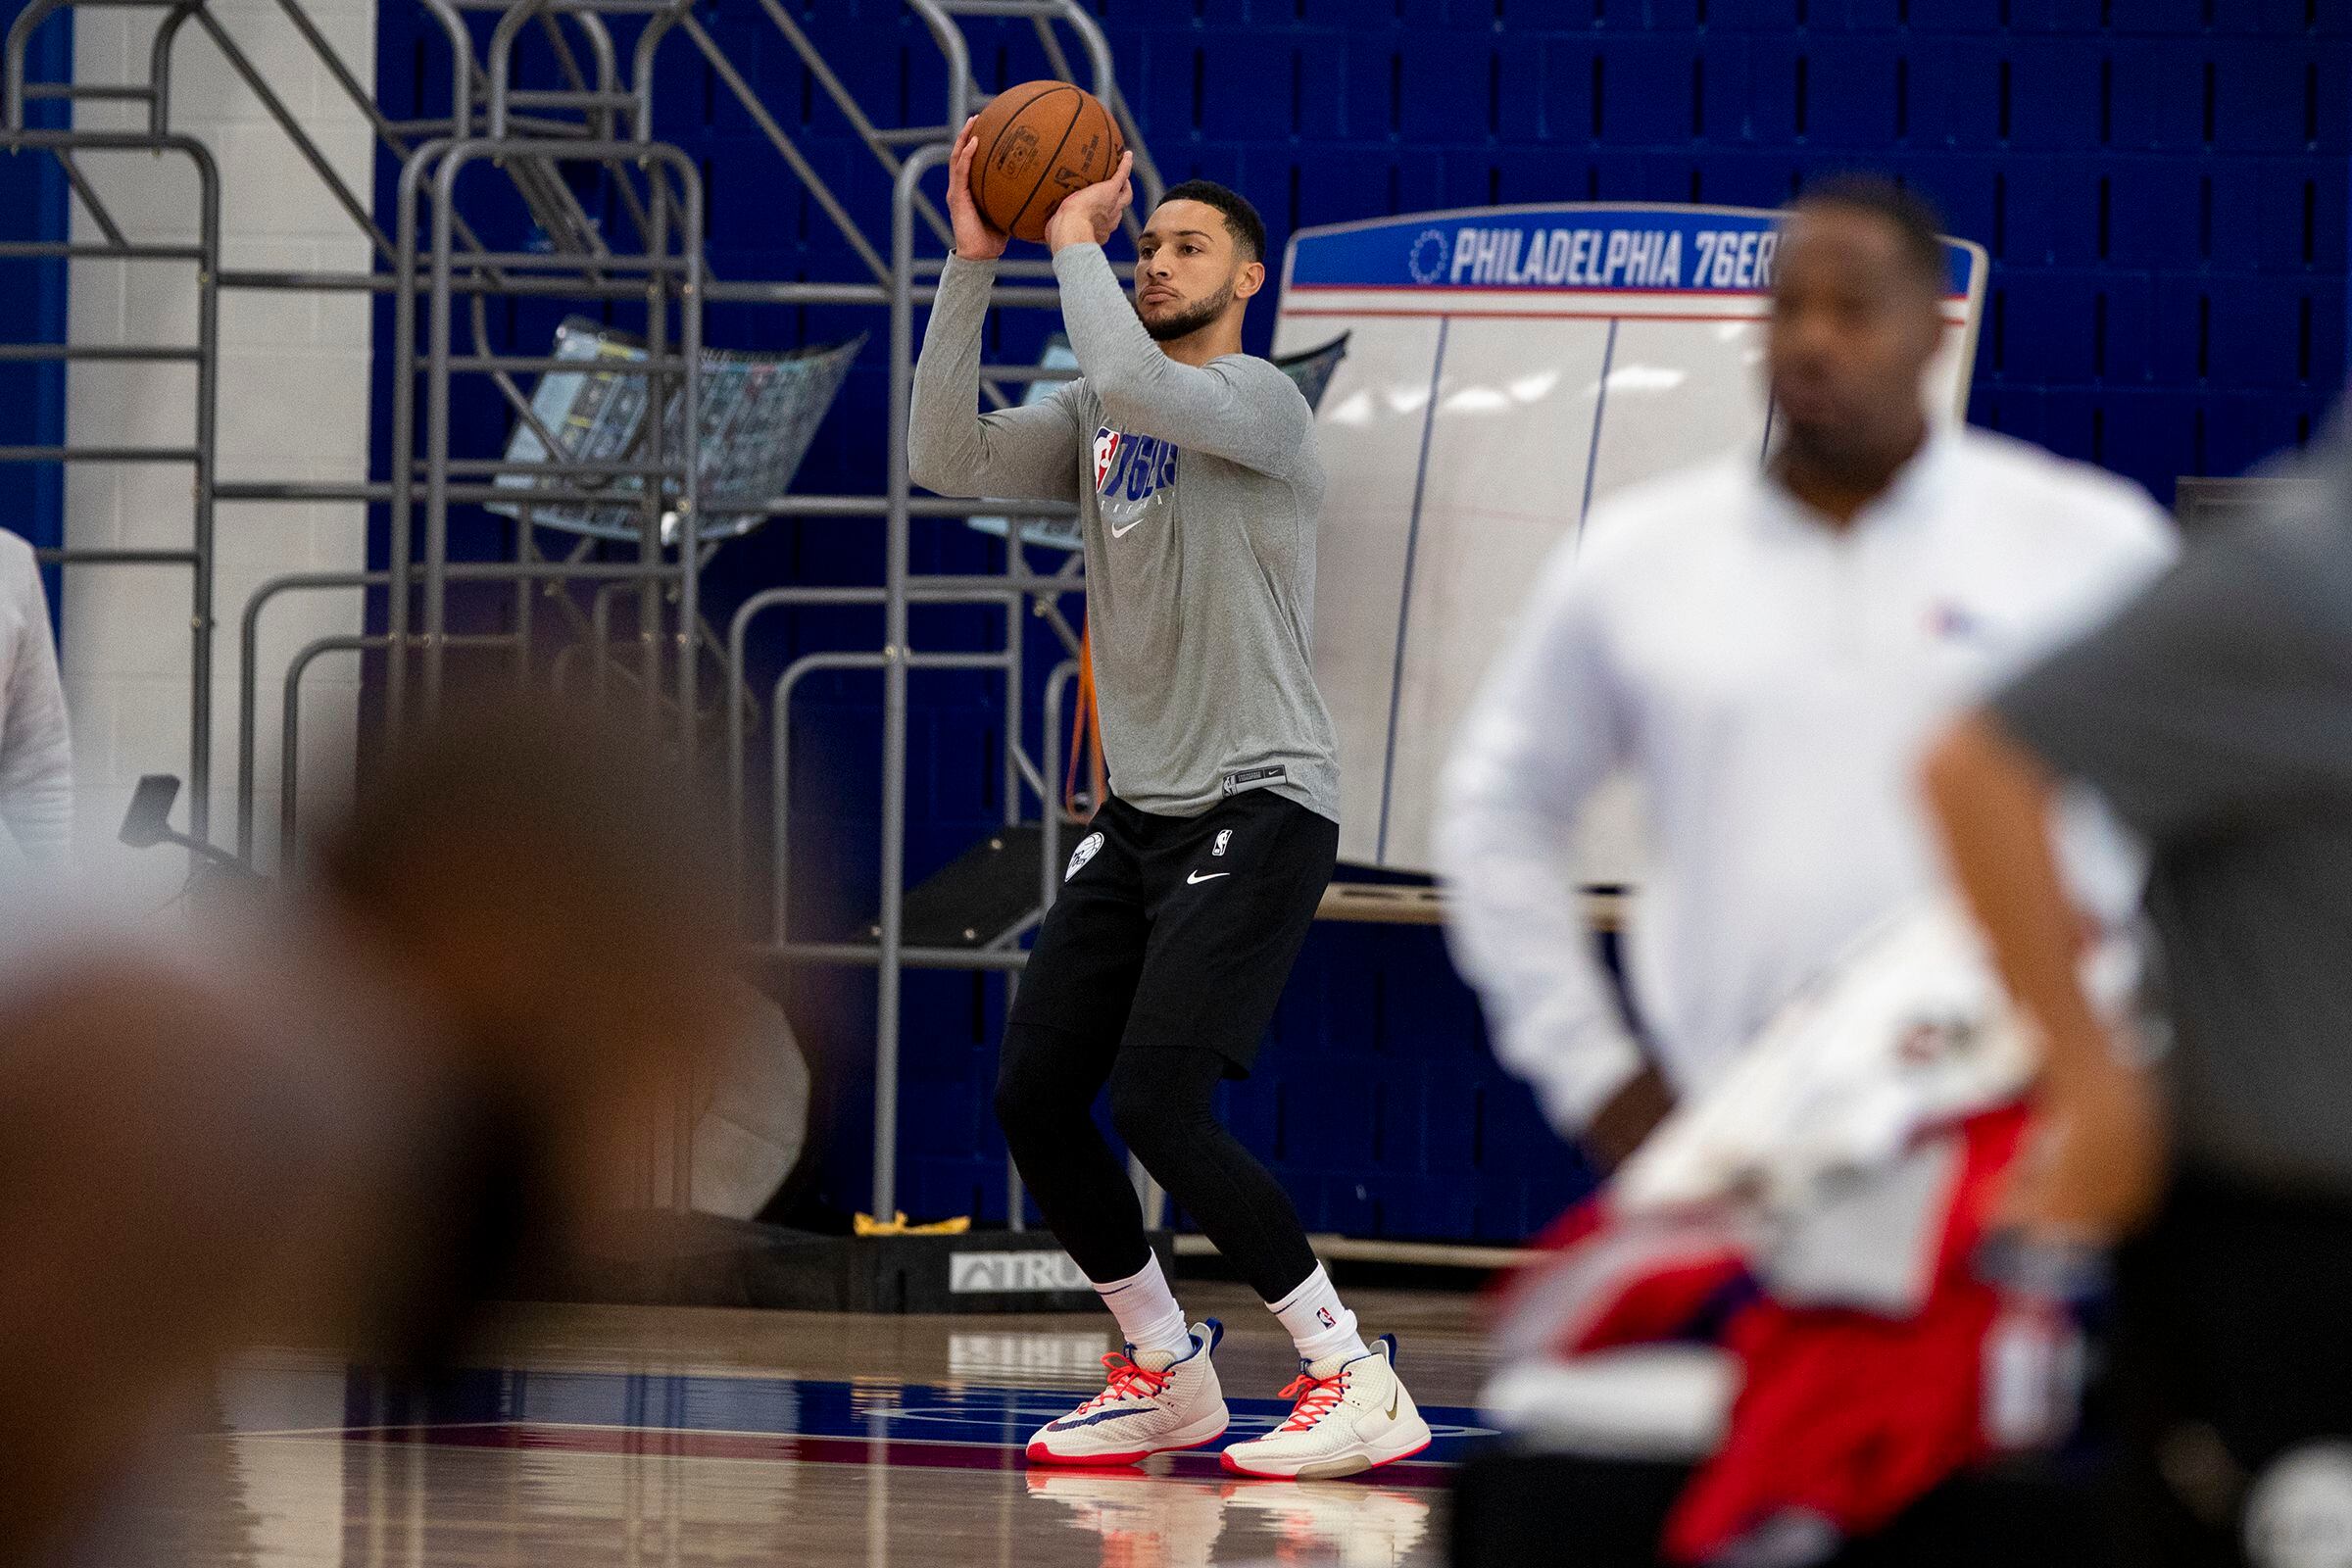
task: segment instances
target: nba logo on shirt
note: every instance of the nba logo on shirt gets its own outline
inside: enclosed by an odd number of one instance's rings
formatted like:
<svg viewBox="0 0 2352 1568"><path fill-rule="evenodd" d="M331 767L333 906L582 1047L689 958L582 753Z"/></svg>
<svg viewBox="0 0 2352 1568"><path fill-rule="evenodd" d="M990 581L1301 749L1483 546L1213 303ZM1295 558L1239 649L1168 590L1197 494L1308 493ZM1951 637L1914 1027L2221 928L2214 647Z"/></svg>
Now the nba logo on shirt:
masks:
<svg viewBox="0 0 2352 1568"><path fill-rule="evenodd" d="M1228 829L1219 831L1215 839L1212 850L1212 857L1221 858L1225 856L1232 837L1232 830Z"/></svg>
<svg viewBox="0 0 2352 1568"><path fill-rule="evenodd" d="M1155 437L1135 435L1105 426L1099 428L1094 447L1097 491L1102 515L1114 538L1121 537L1152 514L1171 492L1178 473L1179 447Z"/></svg>

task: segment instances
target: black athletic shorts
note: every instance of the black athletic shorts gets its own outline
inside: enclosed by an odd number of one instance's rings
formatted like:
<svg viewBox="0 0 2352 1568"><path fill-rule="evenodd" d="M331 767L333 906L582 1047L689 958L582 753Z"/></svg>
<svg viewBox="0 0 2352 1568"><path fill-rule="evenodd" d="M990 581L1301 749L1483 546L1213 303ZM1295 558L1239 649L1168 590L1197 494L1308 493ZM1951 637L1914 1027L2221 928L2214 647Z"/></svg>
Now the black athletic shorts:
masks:
<svg viewBox="0 0 2352 1568"><path fill-rule="evenodd" d="M1279 795L1260 790L1232 797L1200 817L1180 818L1148 813L1112 798L1069 854L1062 890L1044 922L1018 989L1011 1021L1138 1046L1202 1046L1226 1057L1228 1077L1246 1077L1336 865L1338 824Z"/></svg>

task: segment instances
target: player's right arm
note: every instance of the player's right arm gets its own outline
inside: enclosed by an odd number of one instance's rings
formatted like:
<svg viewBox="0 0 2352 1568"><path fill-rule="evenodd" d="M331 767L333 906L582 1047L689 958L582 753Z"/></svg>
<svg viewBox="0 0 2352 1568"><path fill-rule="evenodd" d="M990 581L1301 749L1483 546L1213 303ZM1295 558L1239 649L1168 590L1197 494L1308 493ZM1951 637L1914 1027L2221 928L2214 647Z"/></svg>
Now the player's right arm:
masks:
<svg viewBox="0 0 2352 1568"><path fill-rule="evenodd" d="M1482 995L1498 1058L1535 1088L1552 1124L1566 1135L1588 1138L1612 1164L1638 1143L1667 1108L1667 1095L1624 1020L1586 923L1570 839L1581 808L1627 754L1625 706L1607 655L1593 582L1570 541L1548 564L1514 635L1489 675L1444 771L1434 836L1438 870L1446 887L1449 943L1459 968Z"/></svg>
<svg viewBox="0 0 2352 1568"><path fill-rule="evenodd" d="M987 224L970 193L969 179L977 143L968 122L950 168L949 206L956 249L942 272L913 380L907 447L912 481L942 495L1076 502L1082 429L1069 405L1068 390L1044 403L977 415L983 331L996 262L1006 246L1006 235Z"/></svg>

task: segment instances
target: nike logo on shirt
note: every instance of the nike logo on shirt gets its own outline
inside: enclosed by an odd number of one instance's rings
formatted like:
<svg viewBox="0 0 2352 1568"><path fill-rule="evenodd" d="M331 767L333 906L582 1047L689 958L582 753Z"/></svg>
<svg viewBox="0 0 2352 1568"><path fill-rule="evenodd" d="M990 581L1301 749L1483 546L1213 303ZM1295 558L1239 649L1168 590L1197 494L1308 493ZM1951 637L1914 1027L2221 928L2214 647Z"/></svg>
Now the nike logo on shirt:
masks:
<svg viewBox="0 0 2352 1568"><path fill-rule="evenodd" d="M1123 527L1114 524L1110 526L1109 531L1113 539L1123 538L1126 534L1141 526L1146 517L1139 517Z"/></svg>
<svg viewBox="0 0 2352 1568"><path fill-rule="evenodd" d="M1198 885L1204 882L1230 876L1234 873L1212 873L1204 876L1197 872L1188 876L1188 885Z"/></svg>

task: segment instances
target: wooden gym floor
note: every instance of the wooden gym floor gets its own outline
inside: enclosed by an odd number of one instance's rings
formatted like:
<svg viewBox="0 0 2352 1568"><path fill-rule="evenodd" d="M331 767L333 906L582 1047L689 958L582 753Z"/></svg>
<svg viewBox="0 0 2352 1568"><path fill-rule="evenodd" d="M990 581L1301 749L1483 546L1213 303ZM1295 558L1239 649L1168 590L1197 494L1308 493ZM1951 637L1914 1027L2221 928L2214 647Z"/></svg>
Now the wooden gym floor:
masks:
<svg viewBox="0 0 2352 1568"><path fill-rule="evenodd" d="M257 1353L225 1377L196 1415L200 1434L164 1440L150 1472L128 1488L79 1560L110 1565L318 1565L323 1568L752 1564L789 1568L920 1564L1164 1568L1216 1563L1342 1564L1365 1568L1441 1562L1447 1463L1472 1434L1484 1354L1468 1296L1349 1293L1368 1332L1399 1335L1399 1367L1439 1435L1428 1453L1363 1479L1306 1484L1245 1481L1222 1473L1212 1452L1163 1456L1139 1471L1032 1471L1019 1452L1029 1431L1100 1386L1099 1355L1115 1345L1108 1316L885 1318L664 1308L514 1307L501 1318L450 1390L421 1406L391 1406L373 1380L311 1355ZM1227 1323L1218 1362L1240 1436L1272 1425L1286 1408L1272 1397L1294 1368L1291 1348L1262 1306L1239 1286L1190 1283L1182 1293L1190 1310Z"/></svg>

